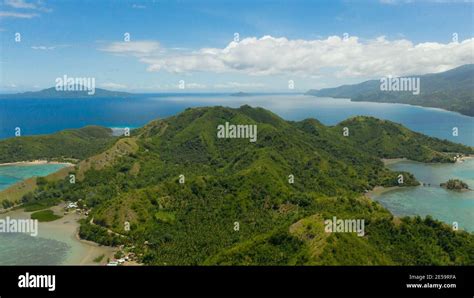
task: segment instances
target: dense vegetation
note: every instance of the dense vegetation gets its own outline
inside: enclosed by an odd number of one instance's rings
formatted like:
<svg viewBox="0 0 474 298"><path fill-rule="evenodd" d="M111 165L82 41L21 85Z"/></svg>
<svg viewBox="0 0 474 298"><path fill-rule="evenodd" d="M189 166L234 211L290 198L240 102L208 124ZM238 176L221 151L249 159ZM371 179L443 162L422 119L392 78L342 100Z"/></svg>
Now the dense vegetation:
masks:
<svg viewBox="0 0 474 298"><path fill-rule="evenodd" d="M440 186L450 190L468 190L469 188L469 186L464 182L458 179L450 179L445 183L441 183Z"/></svg>
<svg viewBox="0 0 474 298"><path fill-rule="evenodd" d="M266 110L244 106L238 109L218 107L189 109L177 116L155 121L133 132L131 138L122 138L105 153L89 158L95 162L80 163L75 170L82 177L72 184L68 180L42 181L37 190L23 198L26 205L53 204L60 200L79 201L93 211L81 224L80 237L108 245L123 244L133 248L143 263L162 265L207 264L434 264L474 264L474 236L462 231L456 232L432 218L395 218L379 204L361 195L375 186L409 186L419 184L411 174L393 172L385 168L380 157L403 157L416 160L448 160L451 153L443 151L472 152L472 148L458 145L413 133L394 123L366 117L356 117L333 127L327 127L313 119L290 123ZM216 136L217 126L226 122L258 125L258 141L252 144L248 139L221 139ZM353 233L325 233L323 222L335 216L342 219L360 219L365 221L365 235L360 237ZM400 131L405 135L399 139L388 137ZM342 127L349 127L349 136L343 136ZM399 175L404 175L403 184L399 184Z"/></svg>
<svg viewBox="0 0 474 298"><path fill-rule="evenodd" d="M112 135L111 129L97 126L88 126L80 129L65 130L54 134L46 135L15 137L0 141L0 163L37 160L41 159L48 160L54 159L59 160L67 158L79 159L83 159L101 152L110 147L115 139Z"/></svg>
<svg viewBox="0 0 474 298"><path fill-rule="evenodd" d="M29 192L24 195L21 200L22 208L27 212L31 212L43 210L55 205L56 205L67 197L62 196L63 192L65 191L66 181L59 181L60 183L59 185L58 182L49 182L43 177L38 177L36 183L36 187L34 192ZM2 202L9 202L7 199Z"/></svg>
<svg viewBox="0 0 474 298"><path fill-rule="evenodd" d="M56 220L60 218L61 218L61 216L54 214L55 213L51 210L41 210L43 211L38 211L31 214L31 219L36 220L37 220L40 222L47 222Z"/></svg>
<svg viewBox="0 0 474 298"><path fill-rule="evenodd" d="M396 158L409 157L409 159L422 162L455 162L455 153L470 154L474 153L472 147L453 143L446 140L441 140L429 137L419 133L411 131L399 124L370 117L354 117L340 123L333 129L342 132L344 127L350 128L349 131L350 137L346 138L356 146L365 151L381 158Z"/></svg>
<svg viewBox="0 0 474 298"><path fill-rule="evenodd" d="M309 90L306 94L324 97L349 98L354 101L367 101L380 102L403 103L431 107L435 107L457 112L474 117L474 64L468 64L445 72L433 74L408 76L411 77L420 78L420 94L416 95L409 91L401 92L388 92L380 90L380 80L372 80L353 85L346 85L334 88L330 88L318 90Z"/></svg>

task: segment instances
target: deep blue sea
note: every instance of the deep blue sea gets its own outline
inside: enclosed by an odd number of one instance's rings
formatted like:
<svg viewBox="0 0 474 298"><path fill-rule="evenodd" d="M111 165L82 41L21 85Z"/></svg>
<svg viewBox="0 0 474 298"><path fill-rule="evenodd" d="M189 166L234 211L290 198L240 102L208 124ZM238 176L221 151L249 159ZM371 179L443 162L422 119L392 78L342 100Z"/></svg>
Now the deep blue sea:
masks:
<svg viewBox="0 0 474 298"><path fill-rule="evenodd" d="M89 125L100 125L110 127L139 127L154 119L173 115L189 107L222 105L220 106L238 107L244 104L263 107L268 109L288 120L301 120L307 118L315 118L327 125L333 125L352 116L361 115L366 115L398 122L413 130L432 136L474 146L474 118L443 110L432 108L426 108L401 104L393 104L362 102L352 102L346 99L321 98L299 94L266 94L243 97L237 97L223 94L149 94L128 98L94 98L72 99L0 99L0 138L14 137L16 127L21 128L22 135L46 134L69 128L77 128ZM458 128L459 134L456 138L451 134L454 127Z"/></svg>

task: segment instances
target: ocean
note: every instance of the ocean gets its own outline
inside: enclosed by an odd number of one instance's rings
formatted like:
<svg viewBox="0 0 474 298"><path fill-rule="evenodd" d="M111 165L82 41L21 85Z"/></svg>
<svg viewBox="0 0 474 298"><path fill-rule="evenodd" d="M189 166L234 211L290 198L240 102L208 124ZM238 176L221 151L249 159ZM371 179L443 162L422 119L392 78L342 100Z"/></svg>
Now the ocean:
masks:
<svg viewBox="0 0 474 298"><path fill-rule="evenodd" d="M238 107L245 104L252 106L259 106L270 110L285 119L297 121L307 118L315 118L327 125L333 125L352 116L365 115L398 122L415 131L443 139L474 146L474 118L439 109L397 104L362 102L352 102L348 99L321 98L299 94L264 94L252 96L238 97L221 94L150 94L127 98L38 99L0 99L0 138L15 137L15 128L20 127L22 135L46 134L69 128L78 128L88 125L99 125L109 127L128 127L133 128L142 126L153 119L167 117L178 113L189 107L206 106L221 106ZM453 130L456 126L458 130L458 136L453 136Z"/></svg>

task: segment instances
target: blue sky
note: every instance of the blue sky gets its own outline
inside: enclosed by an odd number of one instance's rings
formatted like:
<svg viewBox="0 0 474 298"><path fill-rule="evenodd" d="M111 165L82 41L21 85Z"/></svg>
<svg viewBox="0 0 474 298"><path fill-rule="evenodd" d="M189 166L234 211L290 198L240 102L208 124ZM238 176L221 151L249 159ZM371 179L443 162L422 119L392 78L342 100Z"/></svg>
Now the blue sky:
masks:
<svg viewBox="0 0 474 298"><path fill-rule="evenodd" d="M472 61L473 43L473 3L461 1L399 1L395 0L373 1L217 1L74 1L0 0L1 67L0 78L0 92L16 92L41 89L54 86L55 79L65 74L71 77L94 77L98 86L110 89L143 92L160 92L177 91L180 79L185 82L186 91L194 92L259 91L304 91L308 89L335 86L388 75L404 75L443 71ZM21 33L21 42L15 42L15 33ZM124 41L124 33L130 33L130 41ZM295 89L288 89L290 79L294 83ZM234 41L234 33L240 34Z"/></svg>

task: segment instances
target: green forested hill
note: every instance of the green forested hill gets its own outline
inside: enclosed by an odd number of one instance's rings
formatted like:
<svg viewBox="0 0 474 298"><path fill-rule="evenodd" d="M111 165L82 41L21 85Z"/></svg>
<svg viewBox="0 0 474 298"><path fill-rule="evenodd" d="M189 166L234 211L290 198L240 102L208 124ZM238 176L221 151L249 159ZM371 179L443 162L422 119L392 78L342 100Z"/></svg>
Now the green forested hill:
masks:
<svg viewBox="0 0 474 298"><path fill-rule="evenodd" d="M96 126L90 126L78 129L65 130L54 134L46 135L15 137L0 141L0 163L23 161L28 161L42 159L51 159L66 158L83 159L103 151L107 148L112 145L113 140L112 131L108 128Z"/></svg>
<svg viewBox="0 0 474 298"><path fill-rule="evenodd" d="M376 185L398 186L397 177L400 173L405 177L403 186L418 185L412 174L392 172L385 168L379 157L404 157L421 161L448 160L450 155L443 149L472 154L472 148L453 144L411 132L397 124L365 117L353 118L334 127L327 127L313 119L290 123L264 109L245 106L238 109L218 107L189 109L173 117L154 121L134 132L128 140L138 148L122 153L121 157L104 167L91 167L75 185L64 181L45 183L25 199L26 203L40 201L81 200L92 209L89 219L81 225L80 236L104 244L123 244L134 249L143 263L162 265L231 264L474 264L474 236L464 232L454 232L443 224L430 218L396 219L380 205L361 195ZM258 140L253 143L246 139L217 139L217 126L226 122L237 124L255 124L258 128ZM365 235L360 237L353 233L325 233L323 221L335 217L342 219L365 219ZM391 146L386 136L400 131L404 134ZM350 136L343 136L340 126L349 127ZM108 233L107 229L125 235L121 237ZM131 223L131 231L125 231L125 222ZM396 149L399 144L407 148Z"/></svg>
<svg viewBox="0 0 474 298"><path fill-rule="evenodd" d="M453 152L468 154L473 152L471 147L429 137L419 133L411 131L399 124L394 123L390 121L382 120L371 117L355 117L343 121L333 128L336 132L342 131L344 127L349 128L349 133L350 137L347 138L354 146L381 158L400 158L405 157L414 160L424 162L453 162Z"/></svg>
<svg viewBox="0 0 474 298"><path fill-rule="evenodd" d="M420 94L415 95L408 91L402 92L389 92L380 90L380 80L372 80L352 85L345 85L333 88L327 88L319 90L310 90L305 94L323 97L346 98L350 98L354 101L365 101L380 102L401 103L440 108L461 113L465 115L474 116L474 64L468 64L441 73L409 76L420 79Z"/></svg>

